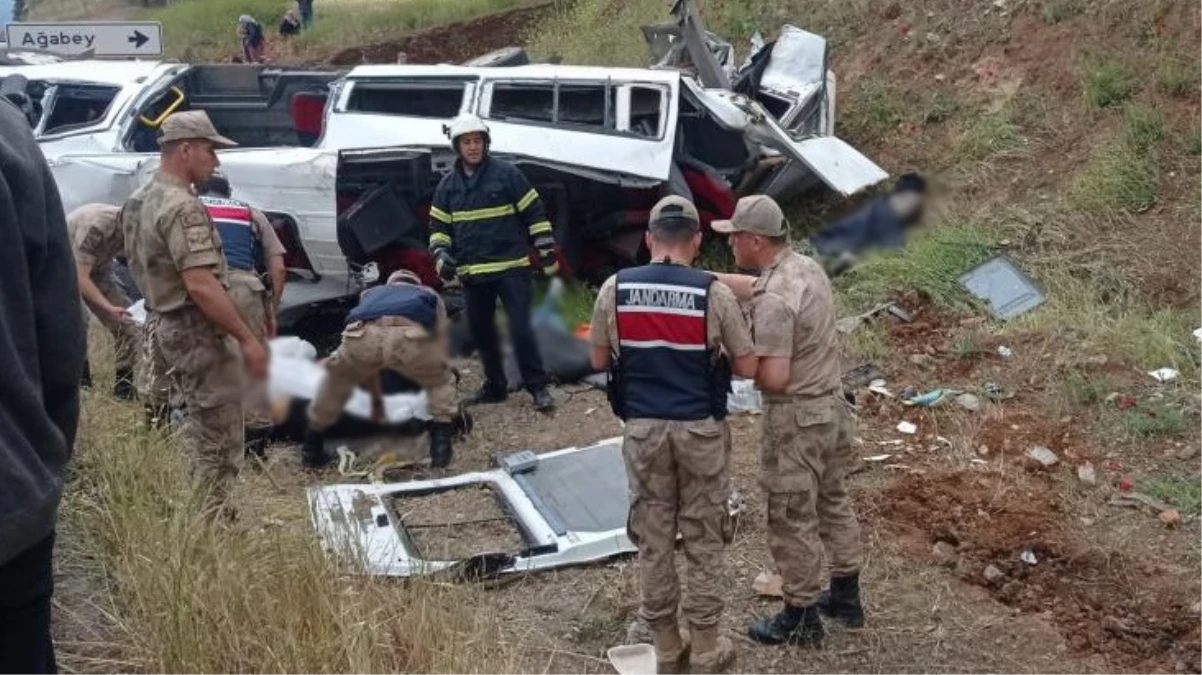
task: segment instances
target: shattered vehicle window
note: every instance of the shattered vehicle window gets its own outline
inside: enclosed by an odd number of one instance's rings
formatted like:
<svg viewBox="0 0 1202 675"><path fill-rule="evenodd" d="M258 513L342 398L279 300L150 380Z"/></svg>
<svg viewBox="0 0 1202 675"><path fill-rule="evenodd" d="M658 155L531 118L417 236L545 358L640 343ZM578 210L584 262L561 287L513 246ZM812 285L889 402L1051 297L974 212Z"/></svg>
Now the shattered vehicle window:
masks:
<svg viewBox="0 0 1202 675"><path fill-rule="evenodd" d="M547 122L554 122L554 103L555 97L554 86L549 84L511 84L501 83L494 86L489 116L494 119L522 121Z"/></svg>
<svg viewBox="0 0 1202 675"><path fill-rule="evenodd" d="M587 127L600 131L615 129L614 98L613 88L606 85L556 83L552 84L534 83L498 83L493 88L492 99L488 116L492 119L511 121L525 121Z"/></svg>
<svg viewBox="0 0 1202 675"><path fill-rule="evenodd" d="M67 131L74 128L82 128L96 123L104 118L112 102L120 90L116 87L84 85L57 85L42 134L49 134Z"/></svg>
<svg viewBox="0 0 1202 675"><path fill-rule="evenodd" d="M452 118L460 112L466 82L409 83L359 82L353 86L347 105L349 111L427 118Z"/></svg>
<svg viewBox="0 0 1202 675"><path fill-rule="evenodd" d="M650 138L658 138L662 135L661 124L661 109L663 94L661 90L647 87L633 87L631 91L630 114L630 131L638 135Z"/></svg>
<svg viewBox="0 0 1202 675"><path fill-rule="evenodd" d="M557 122L596 127L600 129L613 129L613 124L609 109L608 89L603 86L573 85L560 85L557 115Z"/></svg>

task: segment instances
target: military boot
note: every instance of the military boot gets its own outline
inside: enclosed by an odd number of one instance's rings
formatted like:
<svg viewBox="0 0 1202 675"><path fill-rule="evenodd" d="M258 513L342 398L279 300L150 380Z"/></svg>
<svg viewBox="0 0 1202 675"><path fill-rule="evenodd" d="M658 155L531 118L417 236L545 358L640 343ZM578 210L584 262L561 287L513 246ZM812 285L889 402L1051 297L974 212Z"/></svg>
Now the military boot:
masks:
<svg viewBox="0 0 1202 675"><path fill-rule="evenodd" d="M452 441L455 429L454 424L447 422L433 422L429 428L431 468L445 468L450 464L453 452Z"/></svg>
<svg viewBox="0 0 1202 675"><path fill-rule="evenodd" d="M325 451L325 438L323 433L308 429L306 433L301 449L303 467L308 470L320 470L326 468L335 458Z"/></svg>
<svg viewBox="0 0 1202 675"><path fill-rule="evenodd" d="M864 626L866 621L860 597L859 580L859 573L845 576L831 576L829 591L822 592L817 603L818 608L822 614L837 620L850 627L857 628Z"/></svg>
<svg viewBox="0 0 1202 675"><path fill-rule="evenodd" d="M266 449L271 433L271 427L252 428L248 427L244 431L244 443L245 455L248 459L254 457L261 461L266 461Z"/></svg>
<svg viewBox="0 0 1202 675"><path fill-rule="evenodd" d="M134 386L133 370L129 368L117 368L115 375L115 381L113 391L113 396L121 400L130 401L134 400L136 393Z"/></svg>
<svg viewBox="0 0 1202 675"><path fill-rule="evenodd" d="M671 623L660 628L653 629L653 642L655 649L657 668L656 673L673 674L688 673L690 647L688 643L683 637L676 622L672 621Z"/></svg>
<svg viewBox="0 0 1202 675"><path fill-rule="evenodd" d="M691 627L691 655L689 659L690 672L698 674L723 673L733 670L735 663L735 653L733 645L728 638L719 635L719 629L716 624L705 628Z"/></svg>
<svg viewBox="0 0 1202 675"><path fill-rule="evenodd" d="M535 409L541 412L548 412L554 409L555 405L554 399L546 387L543 387L531 392Z"/></svg>
<svg viewBox="0 0 1202 675"><path fill-rule="evenodd" d="M783 609L774 616L754 621L749 628L748 633L749 637L759 643L775 645L785 643L797 644L810 647L819 646L824 638L824 631L817 606L796 607L786 604Z"/></svg>

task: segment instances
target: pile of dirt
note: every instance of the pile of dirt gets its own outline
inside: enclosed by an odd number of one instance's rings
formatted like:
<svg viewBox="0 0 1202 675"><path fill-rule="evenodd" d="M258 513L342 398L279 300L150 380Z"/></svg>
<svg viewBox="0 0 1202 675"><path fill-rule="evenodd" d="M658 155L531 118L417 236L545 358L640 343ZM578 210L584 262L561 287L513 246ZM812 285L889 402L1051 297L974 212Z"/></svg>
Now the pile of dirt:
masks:
<svg viewBox="0 0 1202 675"><path fill-rule="evenodd" d="M496 494L488 486L472 486L394 500L393 506L420 555L426 560L460 560L487 553L504 553L515 554L523 551L524 543L514 521L504 510Z"/></svg>
<svg viewBox="0 0 1202 675"><path fill-rule="evenodd" d="M1091 548L1069 528L1062 497L1044 480L1010 482L1000 475L956 472L908 478L869 499L881 512L890 514L889 520L915 557L933 557L937 563L952 567L963 581L986 588L997 600L1026 613L1050 615L1073 650L1099 652L1125 666L1143 670L1199 669L1199 624L1189 605L1196 600L1196 589L1165 583L1165 577L1137 555Z"/></svg>
<svg viewBox="0 0 1202 675"><path fill-rule="evenodd" d="M458 63L490 51L521 44L524 33L554 9L551 3L490 15L434 28L410 35L402 39L346 49L329 59L328 64L338 66L353 66L363 64L385 64L396 63L398 53L405 52L409 64Z"/></svg>

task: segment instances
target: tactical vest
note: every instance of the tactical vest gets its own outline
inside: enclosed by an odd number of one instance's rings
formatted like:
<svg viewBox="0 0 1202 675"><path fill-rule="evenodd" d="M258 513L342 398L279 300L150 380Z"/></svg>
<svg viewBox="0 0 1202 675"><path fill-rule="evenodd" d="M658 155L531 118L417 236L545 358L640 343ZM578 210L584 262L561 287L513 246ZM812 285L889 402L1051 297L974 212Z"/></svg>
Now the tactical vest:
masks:
<svg viewBox="0 0 1202 675"><path fill-rule="evenodd" d="M249 205L239 201L209 196L199 197L215 225L221 238L223 250L229 269L254 270L260 258L260 243L254 235L252 214Z"/></svg>
<svg viewBox="0 0 1202 675"><path fill-rule="evenodd" d="M413 284L391 284L368 289L362 294L360 302L348 315L347 322L367 321L385 317L403 317L416 322L431 332L436 328L437 316L438 296L432 291Z"/></svg>
<svg viewBox="0 0 1202 675"><path fill-rule="evenodd" d="M707 273L676 264L654 263L649 265L619 271L616 280L616 319L618 338L618 357L611 373L611 402L617 415L622 419L642 417L671 420L700 420L711 416L721 420L725 414L726 400L724 390L718 405L715 389L729 390L729 370L720 367L707 343L707 320L709 289L713 277Z"/></svg>

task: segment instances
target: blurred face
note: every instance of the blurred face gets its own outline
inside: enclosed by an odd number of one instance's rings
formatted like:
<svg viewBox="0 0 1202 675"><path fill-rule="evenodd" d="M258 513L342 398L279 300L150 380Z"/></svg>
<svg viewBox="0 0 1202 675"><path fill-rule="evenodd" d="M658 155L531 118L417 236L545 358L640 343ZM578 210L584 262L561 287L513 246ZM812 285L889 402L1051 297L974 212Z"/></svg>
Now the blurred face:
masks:
<svg viewBox="0 0 1202 675"><path fill-rule="evenodd" d="M191 183L201 183L209 179L220 164L215 151L215 145L211 141L200 139L187 141L180 148L181 163Z"/></svg>
<svg viewBox="0 0 1202 675"><path fill-rule="evenodd" d="M459 153L464 163L469 166L476 166L482 163L485 151L485 139L483 133L473 132L459 136L458 142L459 146Z"/></svg>
<svg viewBox="0 0 1202 675"><path fill-rule="evenodd" d="M746 269L759 269L759 264L757 240L762 240L762 238L746 232L734 231L728 237L728 244L732 251L737 266Z"/></svg>

